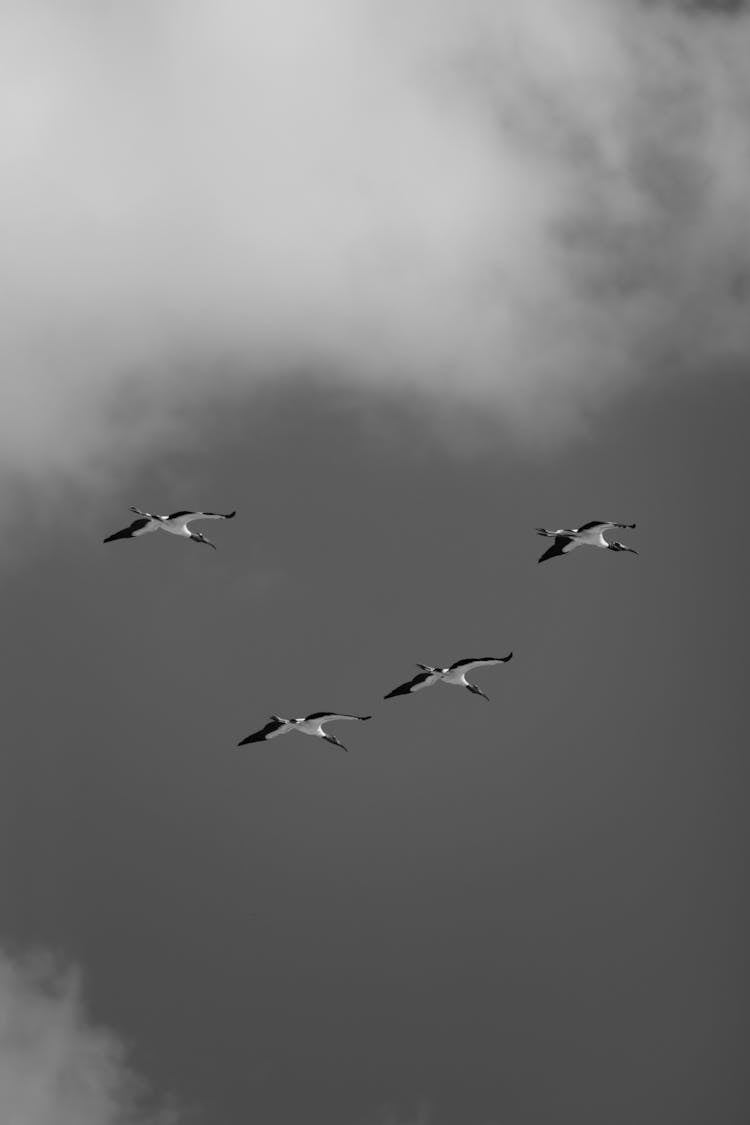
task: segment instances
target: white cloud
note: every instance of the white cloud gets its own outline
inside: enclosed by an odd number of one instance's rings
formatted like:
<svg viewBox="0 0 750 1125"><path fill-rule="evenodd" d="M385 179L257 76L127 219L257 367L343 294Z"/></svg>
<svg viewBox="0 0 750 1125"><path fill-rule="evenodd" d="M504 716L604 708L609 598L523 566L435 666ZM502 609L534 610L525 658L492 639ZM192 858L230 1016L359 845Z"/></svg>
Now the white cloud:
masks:
<svg viewBox="0 0 750 1125"><path fill-rule="evenodd" d="M150 1112L144 1107L142 1086L126 1065L124 1047L116 1035L91 1023L81 1005L78 973L71 970L62 971L47 957L15 960L0 951L0 1119L4 1125L175 1125L176 1117L169 1111Z"/></svg>
<svg viewBox="0 0 750 1125"><path fill-rule="evenodd" d="M3 0L0 20L0 213L3 223L0 454L6 482L71 474L87 481L118 456L134 462L156 439L177 430L174 402L302 371L496 409L521 427L562 427L623 384L683 365L712 368L748 354L747 295L750 282L749 15L630 0L238 0Z"/></svg>

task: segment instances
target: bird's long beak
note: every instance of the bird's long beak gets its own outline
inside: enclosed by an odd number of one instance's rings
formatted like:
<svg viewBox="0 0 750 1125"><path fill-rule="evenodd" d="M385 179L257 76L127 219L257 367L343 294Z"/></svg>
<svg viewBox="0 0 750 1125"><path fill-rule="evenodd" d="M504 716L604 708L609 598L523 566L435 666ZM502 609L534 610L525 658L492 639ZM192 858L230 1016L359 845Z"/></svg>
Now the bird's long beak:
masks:
<svg viewBox="0 0 750 1125"><path fill-rule="evenodd" d="M631 553L638 555L639 553L638 551L632 548L627 548L626 546L625 550Z"/></svg>
<svg viewBox="0 0 750 1125"><path fill-rule="evenodd" d="M210 546L214 549L217 549L215 544L211 541L206 538L200 541Z"/></svg>

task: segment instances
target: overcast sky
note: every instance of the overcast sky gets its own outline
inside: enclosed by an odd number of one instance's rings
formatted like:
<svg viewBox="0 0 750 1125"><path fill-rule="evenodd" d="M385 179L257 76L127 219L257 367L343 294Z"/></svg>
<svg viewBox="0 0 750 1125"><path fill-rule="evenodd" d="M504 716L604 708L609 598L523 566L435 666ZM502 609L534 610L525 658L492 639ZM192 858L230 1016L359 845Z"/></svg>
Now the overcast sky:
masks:
<svg viewBox="0 0 750 1125"><path fill-rule="evenodd" d="M750 19L741 5L527 0L506 3L343 0L102 4L7 0L0 37L0 208L4 229L0 405L3 740L0 826L0 1107L11 1125L681 1125L744 1123L742 963L749 933L744 885L746 492L750 263ZM102 546L101 538L128 522L128 507L238 509L236 521L209 526L216 553L163 536ZM234 745L272 714L328 708L374 714L372 723L345 728L350 754L296 736L238 752ZM492 703L444 688L384 703L383 694L425 664L512 650L514 661L477 674ZM640 555L583 552L537 567L537 528L599 519L638 523L624 538Z"/></svg>

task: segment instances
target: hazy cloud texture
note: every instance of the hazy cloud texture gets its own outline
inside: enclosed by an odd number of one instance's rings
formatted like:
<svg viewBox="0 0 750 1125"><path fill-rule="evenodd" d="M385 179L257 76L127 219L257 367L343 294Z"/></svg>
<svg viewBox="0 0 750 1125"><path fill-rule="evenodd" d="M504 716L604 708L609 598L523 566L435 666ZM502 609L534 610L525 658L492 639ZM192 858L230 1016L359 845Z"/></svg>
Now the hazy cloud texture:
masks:
<svg viewBox="0 0 750 1125"><path fill-rule="evenodd" d="M744 7L605 0L330 0L103 0L5 0L0 38L0 208L3 226L0 463L16 479L51 479L53 472L89 478L102 466L133 458L176 427L174 405L300 371L493 408L520 426L561 429L614 389L668 370L732 365L749 352L750 220L750 17Z"/></svg>
<svg viewBox="0 0 750 1125"><path fill-rule="evenodd" d="M81 1006L78 974L62 970L45 957L16 961L0 951L0 1117L5 1125L176 1125L176 1117L169 1111L150 1113L142 1108L142 1087L126 1065L123 1047L114 1033L91 1024Z"/></svg>

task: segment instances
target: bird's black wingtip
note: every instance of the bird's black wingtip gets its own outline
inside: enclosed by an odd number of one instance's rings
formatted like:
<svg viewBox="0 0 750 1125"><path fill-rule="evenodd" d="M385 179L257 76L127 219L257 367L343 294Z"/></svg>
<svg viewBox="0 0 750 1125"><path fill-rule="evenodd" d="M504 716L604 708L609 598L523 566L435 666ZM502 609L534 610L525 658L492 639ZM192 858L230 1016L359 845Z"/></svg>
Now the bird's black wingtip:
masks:
<svg viewBox="0 0 750 1125"><path fill-rule="evenodd" d="M228 519L234 518L236 515L236 510L234 510L230 512L225 514L225 518Z"/></svg>
<svg viewBox="0 0 750 1125"><path fill-rule="evenodd" d="M362 721L366 721L371 719L373 715L366 715L364 716L359 716L360 720Z"/></svg>
<svg viewBox="0 0 750 1125"><path fill-rule="evenodd" d="M511 660L512 659L514 654L512 650L511 652L510 652L505 656L507 657L502 658L503 662L507 662Z"/></svg>

